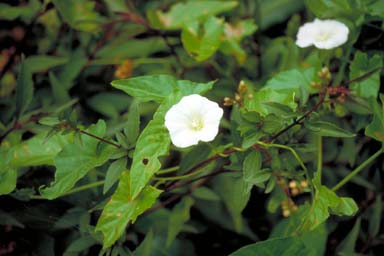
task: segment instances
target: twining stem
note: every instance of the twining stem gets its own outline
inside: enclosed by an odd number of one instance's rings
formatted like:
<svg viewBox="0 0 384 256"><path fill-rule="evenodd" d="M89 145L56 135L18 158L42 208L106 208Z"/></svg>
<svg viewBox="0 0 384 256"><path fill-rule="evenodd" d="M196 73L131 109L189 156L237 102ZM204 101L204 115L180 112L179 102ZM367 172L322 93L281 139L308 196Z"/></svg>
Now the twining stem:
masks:
<svg viewBox="0 0 384 256"><path fill-rule="evenodd" d="M318 174L320 178L320 183L321 181L321 180L322 174L321 176L322 168L322 160L323 156L322 151L322 137L323 136L319 135L317 137L317 166L316 171Z"/></svg>
<svg viewBox="0 0 384 256"><path fill-rule="evenodd" d="M270 147L279 148L287 150L291 152L298 162L301 167L304 171L307 178L309 184L312 185L312 183L311 179L309 175L309 172L304 163L300 157L295 150L291 147L285 145L268 143L260 142L260 141L256 143L266 148ZM311 192L313 195L312 187L311 185Z"/></svg>
<svg viewBox="0 0 384 256"><path fill-rule="evenodd" d="M104 184L106 182L103 180L101 181L99 181L91 183L81 186L75 188L59 196L61 197L66 196L79 192L92 188L100 186ZM39 195L33 195L29 198L34 199L47 199Z"/></svg>
<svg viewBox="0 0 384 256"><path fill-rule="evenodd" d="M345 177L338 183L332 188L332 191L335 191L342 187L344 185L355 176L372 162L379 156L384 152L384 146L382 146L380 150L379 150L365 161L361 164Z"/></svg>

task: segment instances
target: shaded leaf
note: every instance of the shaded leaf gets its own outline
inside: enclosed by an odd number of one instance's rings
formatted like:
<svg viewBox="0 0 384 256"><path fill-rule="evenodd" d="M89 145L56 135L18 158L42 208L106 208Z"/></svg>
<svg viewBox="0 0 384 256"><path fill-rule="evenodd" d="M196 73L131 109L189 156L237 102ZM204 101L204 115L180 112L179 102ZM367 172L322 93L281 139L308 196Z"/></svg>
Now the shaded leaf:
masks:
<svg viewBox="0 0 384 256"><path fill-rule="evenodd" d="M313 122L307 122L306 125L307 128L318 135L326 137L327 137L350 138L355 136L356 135L346 130L339 127L332 123L321 121L315 121Z"/></svg>
<svg viewBox="0 0 384 256"><path fill-rule="evenodd" d="M166 246L168 249L176 237L178 233L182 230L184 223L186 223L190 218L190 210L194 202L192 198L188 197L185 197L184 199L173 208L169 218L168 229L167 237L166 242Z"/></svg>
<svg viewBox="0 0 384 256"><path fill-rule="evenodd" d="M372 57L368 57L368 54L358 51L355 55L353 60L350 66L350 72L349 79L352 80L361 76L377 68L382 67L383 63L382 57L379 55L373 55ZM352 92L353 92L360 97L365 98L372 98L376 99L377 98L380 86L380 72L376 72L372 74L367 78L362 81L358 82L351 83L349 86Z"/></svg>
<svg viewBox="0 0 384 256"><path fill-rule="evenodd" d="M354 253L355 251L354 249L357 241L360 230L360 226L361 220L362 219L358 218L355 223L352 229L349 233L341 243L336 250L339 254L344 255L349 255Z"/></svg>
<svg viewBox="0 0 384 256"><path fill-rule="evenodd" d="M371 237L376 237L379 233L381 225L382 207L382 197L378 195L376 198L373 210L370 218L369 219L369 233Z"/></svg>
<svg viewBox="0 0 384 256"><path fill-rule="evenodd" d="M68 0L64 1L58 0L53 0L54 5L66 22L72 27L76 29L88 32L93 32L100 29L100 25L104 20L94 9L95 3L91 1L87 0Z"/></svg>
<svg viewBox="0 0 384 256"><path fill-rule="evenodd" d="M33 55L35 56L30 56L24 60L25 64L28 68L31 73L41 72L46 71L54 67L67 63L69 59L66 57L62 57L46 55Z"/></svg>
<svg viewBox="0 0 384 256"><path fill-rule="evenodd" d="M95 238L90 235L85 235L87 236L83 236L73 241L66 249L63 255L66 256L72 256L78 255L82 252L94 245L98 243L95 239Z"/></svg>
<svg viewBox="0 0 384 256"><path fill-rule="evenodd" d="M112 63L117 63L118 61L122 61L129 58L147 57L157 52L169 50L166 44L162 38L152 38L134 39L126 40L126 37L121 40L116 39L103 47L96 54L96 58L95 62L102 60L104 61L108 61Z"/></svg>
<svg viewBox="0 0 384 256"><path fill-rule="evenodd" d="M13 20L20 17L20 18L27 19L31 19L38 13L41 8L41 3L37 0L30 0L27 5L13 6L4 3L0 3L0 19L11 20Z"/></svg>
<svg viewBox="0 0 384 256"><path fill-rule="evenodd" d="M130 104L128 119L126 123L126 127L124 129L124 133L128 141L129 146L130 145L134 145L139 135L140 129L140 115L139 106L138 102L134 101L133 101L131 105Z"/></svg>
<svg viewBox="0 0 384 256"><path fill-rule="evenodd" d="M283 238L278 238L270 239L240 248L240 249L229 255L232 256L255 256L259 255L268 256L276 256L274 255L289 256L302 255L315 256L316 252L311 249L306 247L304 243L297 237L287 237Z"/></svg>
<svg viewBox="0 0 384 256"><path fill-rule="evenodd" d="M247 203L250 197L250 191L246 191L246 184L240 176L236 176L233 174L223 174L215 178L214 183L214 189L222 199L228 210L231 215L233 222L234 222L236 231L240 232L242 228L242 216L241 214Z"/></svg>
<svg viewBox="0 0 384 256"><path fill-rule="evenodd" d="M33 96L33 89L34 91L33 85L32 74L25 62L26 61L22 61L19 67L16 90L16 113L18 117L22 115L29 106L32 100Z"/></svg>
<svg viewBox="0 0 384 256"><path fill-rule="evenodd" d="M61 82L61 81L58 80L54 74L55 73L50 72L49 74L49 78L52 90L52 94L54 98L57 103L64 103L70 101L70 97L67 90Z"/></svg>
<svg viewBox="0 0 384 256"><path fill-rule="evenodd" d="M384 105L380 106L376 101L372 101L371 103L373 107L373 119L371 123L366 127L365 131L365 135L375 139L379 141L384 142ZM382 96L380 97L383 104L384 101Z"/></svg>
<svg viewBox="0 0 384 256"><path fill-rule="evenodd" d="M133 255L138 256L151 256L152 251L152 247L154 238L154 234L153 230L150 230L146 235L144 240L143 241L137 248L133 253Z"/></svg>
<svg viewBox="0 0 384 256"><path fill-rule="evenodd" d="M126 168L127 161L125 158L121 158L121 159L115 161L110 165L108 169L105 177L105 181L103 189L103 194L104 194L109 191L112 186L118 181L120 177L122 172L127 169Z"/></svg>

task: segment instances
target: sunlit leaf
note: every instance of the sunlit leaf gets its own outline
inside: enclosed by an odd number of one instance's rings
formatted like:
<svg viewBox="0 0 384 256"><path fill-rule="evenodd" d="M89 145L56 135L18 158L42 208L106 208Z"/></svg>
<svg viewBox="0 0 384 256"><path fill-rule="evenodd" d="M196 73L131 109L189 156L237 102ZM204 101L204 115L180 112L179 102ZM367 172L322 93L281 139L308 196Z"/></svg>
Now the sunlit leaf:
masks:
<svg viewBox="0 0 384 256"><path fill-rule="evenodd" d="M48 187L40 189L40 193L47 199L53 199L58 197L66 192L75 186L76 182L85 176L90 171L94 168L100 166L106 162L115 149L114 147L106 143L100 142L96 139L83 134L81 136L81 141L77 140L73 143L68 145L53 159L56 167L55 178L54 182ZM91 126L86 130L87 132L100 137L103 137L106 131L106 125L104 121L99 120L98 123Z"/></svg>
<svg viewBox="0 0 384 256"><path fill-rule="evenodd" d="M199 22L195 21L189 23L184 26L182 32L181 37L184 47L191 56L198 61L202 61L207 59L214 54L219 47L221 42L221 39L224 27L223 20L210 16L204 23L201 28Z"/></svg>
<svg viewBox="0 0 384 256"><path fill-rule="evenodd" d="M153 27L165 29L180 29L184 27L184 25L192 21L200 21L205 19L206 17L218 14L232 9L237 6L237 1L206 1L191 1L180 3L173 5L169 11L165 13L159 10L155 11L149 11L147 15L150 22Z"/></svg>
<svg viewBox="0 0 384 256"><path fill-rule="evenodd" d="M104 237L103 242L103 247L106 248L110 247L122 234L129 222L135 222L136 218L146 210L152 206L159 195L161 191L151 186L146 186L142 191L139 196L132 200L129 198L132 198L130 194L130 181L128 172L123 172L117 190L105 207L100 218L99 219L96 227L96 231L101 231Z"/></svg>

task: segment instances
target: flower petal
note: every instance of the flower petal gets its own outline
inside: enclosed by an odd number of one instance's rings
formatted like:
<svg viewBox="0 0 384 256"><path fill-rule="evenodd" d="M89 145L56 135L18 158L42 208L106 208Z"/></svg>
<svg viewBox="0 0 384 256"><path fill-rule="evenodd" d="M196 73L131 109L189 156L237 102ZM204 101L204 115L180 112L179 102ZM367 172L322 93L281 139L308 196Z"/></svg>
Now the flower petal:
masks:
<svg viewBox="0 0 384 256"><path fill-rule="evenodd" d="M198 144L199 140L199 139L196 133L191 130L187 129L182 129L184 130L179 130L170 134L172 143L176 146L182 148L189 147L189 146Z"/></svg>

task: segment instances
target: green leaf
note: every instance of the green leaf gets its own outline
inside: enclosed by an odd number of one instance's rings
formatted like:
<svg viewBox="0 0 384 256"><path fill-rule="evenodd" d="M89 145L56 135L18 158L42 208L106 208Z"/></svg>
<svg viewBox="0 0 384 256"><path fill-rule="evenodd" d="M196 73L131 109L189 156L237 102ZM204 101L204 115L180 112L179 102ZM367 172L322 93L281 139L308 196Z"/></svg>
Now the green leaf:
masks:
<svg viewBox="0 0 384 256"><path fill-rule="evenodd" d="M158 102L162 102L152 119L144 129L138 138L133 156L133 161L131 167L131 194L134 199L145 186L150 179L160 168L161 164L158 158L167 154L169 149L170 141L168 130L164 127L164 117L169 108L170 108L180 100L182 96L192 94L198 94L206 92L213 86L213 82L207 83L198 83L182 80L177 81L175 78L166 75L146 76L123 80L112 81L113 86L120 89L142 101L148 101L153 100Z"/></svg>
<svg viewBox="0 0 384 256"><path fill-rule="evenodd" d="M86 250L92 246L98 243L93 236L89 235L85 235L73 241L66 249L63 255L64 256L75 256L81 254L81 252L85 251Z"/></svg>
<svg viewBox="0 0 384 256"><path fill-rule="evenodd" d="M192 198L188 197L185 197L184 199L173 208L169 218L168 229L167 237L166 242L166 246L168 249L176 237L178 233L182 230L183 226L190 218L190 210L194 202Z"/></svg>
<svg viewBox="0 0 384 256"><path fill-rule="evenodd" d="M67 63L69 59L67 57L63 57L44 55L37 55L33 56L30 56L24 60L25 65L26 65L31 73L42 72L46 71L54 67Z"/></svg>
<svg viewBox="0 0 384 256"><path fill-rule="evenodd" d="M87 99L87 104L94 110L108 117L113 118L117 118L120 116L120 112L124 111L128 108L131 101L131 98L127 95L121 93L113 92L101 92Z"/></svg>
<svg viewBox="0 0 384 256"><path fill-rule="evenodd" d="M62 85L67 89L70 89L74 84L73 82L75 79L79 74L88 61L88 59L85 54L83 48L82 50L81 48L74 51L68 56L69 60L67 63L60 67L60 71L57 76Z"/></svg>
<svg viewBox="0 0 384 256"><path fill-rule="evenodd" d="M48 133L40 133L32 138L14 146L9 149L8 156L10 160L9 164L13 167L33 166L44 165L54 165L54 159L61 150L69 143L73 141L73 137L71 134L63 135L56 134L48 138L46 137Z"/></svg>
<svg viewBox="0 0 384 256"><path fill-rule="evenodd" d="M102 60L104 61L108 60L112 63L117 63L127 59L132 58L147 57L157 52L163 51L164 52L169 50L163 38L153 38L131 39L127 40L127 37L123 38L118 38L109 43L100 49L96 54L96 58L95 62Z"/></svg>
<svg viewBox="0 0 384 256"><path fill-rule="evenodd" d="M127 225L130 221L135 222L136 218L155 203L156 198L160 195L161 191L151 186L146 186L138 196L132 200L130 200L131 196L130 191L131 191L130 184L131 184L128 172L123 172L117 189L110 200L106 205L98 222L95 231L101 231L104 237L103 242L103 248L108 248L122 235Z"/></svg>
<svg viewBox="0 0 384 256"><path fill-rule="evenodd" d="M246 184L240 176L236 176L233 174L223 174L214 179L214 189L222 199L228 210L231 215L233 222L234 222L236 231L240 232L242 228L242 216L241 214L247 203L250 197L250 191L246 191Z"/></svg>
<svg viewBox="0 0 384 256"><path fill-rule="evenodd" d="M64 194L71 189L75 185L77 181L84 177L86 174L94 168L102 165L107 161L115 149L111 145L100 142L96 139L86 135L82 134L80 136L81 140L78 140L71 144L66 145L60 153L53 159L56 167L55 178L54 182L52 182L50 186L39 190L42 196L48 199L54 199ZM106 125L103 120L99 120L97 124L92 125L85 131L91 134L101 137L103 137L106 131Z"/></svg>
<svg viewBox="0 0 384 256"><path fill-rule="evenodd" d="M313 122L307 122L306 125L307 128L318 135L326 137L327 137L350 138L355 136L356 135L346 130L339 127L332 123L321 121L315 121Z"/></svg>
<svg viewBox="0 0 384 256"><path fill-rule="evenodd" d="M104 194L109 191L110 188L118 181L120 177L122 172L127 169L126 168L127 160L123 158L113 162L109 167L108 169L105 177L105 181L103 189L103 194Z"/></svg>
<svg viewBox="0 0 384 256"><path fill-rule="evenodd" d="M11 168L10 166L5 164L3 161L0 165L0 195L8 194L14 190L16 186L17 178L17 171L15 168ZM0 152L0 154L0 160L2 157Z"/></svg>
<svg viewBox="0 0 384 256"><path fill-rule="evenodd" d="M250 191L254 183L255 184L261 183L267 180L271 177L271 172L267 170L263 170L261 169L262 165L262 157L260 152L254 150L249 153L245 158L243 165L243 176L244 182L248 184L247 189L249 191Z"/></svg>
<svg viewBox="0 0 384 256"><path fill-rule="evenodd" d="M358 51L355 55L353 60L350 66L350 72L349 79L352 80L361 76L375 69L383 66L383 61L381 56L377 54L370 57L365 53ZM377 98L380 86L380 72L376 72L368 77L368 78L363 80L363 81L351 83L349 86L352 92L360 97L365 98L372 98L376 99Z"/></svg>
<svg viewBox="0 0 384 256"><path fill-rule="evenodd" d="M161 164L158 158L167 154L169 149L170 139L168 131L164 125L164 117L168 109L177 102L179 97L173 96L160 105L153 118L144 129L138 138L133 156L133 161L131 167L131 182L130 186L132 198L135 198L146 185L152 176L161 168Z"/></svg>
<svg viewBox="0 0 384 256"><path fill-rule="evenodd" d="M61 81L58 80L54 74L55 73L50 72L49 74L49 78L52 90L52 94L54 98L57 103L64 103L70 101L70 97L67 90L61 82Z"/></svg>
<svg viewBox="0 0 384 256"><path fill-rule="evenodd" d="M338 17L338 19L348 19L356 23L359 23L363 21L363 16L365 8L362 4L366 1L358 1L340 0L336 1L322 0L305 0L305 3L309 10L315 14L318 17L322 19Z"/></svg>
<svg viewBox="0 0 384 256"><path fill-rule="evenodd" d="M355 252L354 250L359 233L360 232L360 228L361 218L358 218L355 223L355 224L350 232L341 243L336 250L337 251L339 255L349 255L354 253Z"/></svg>
<svg viewBox="0 0 384 256"><path fill-rule="evenodd" d="M381 224L382 208L382 203L381 199L382 199L380 195L377 195L374 206L372 210L372 213L370 218L369 219L369 233L371 237L376 237L379 233Z"/></svg>
<svg viewBox="0 0 384 256"><path fill-rule="evenodd" d="M290 17L301 9L303 8L303 1L289 0L276 0L272 1L266 0L260 0L260 4L254 8L259 8L259 12L260 18L260 24L258 24L262 30L264 30L273 25L279 23L286 21Z"/></svg>
<svg viewBox="0 0 384 256"><path fill-rule="evenodd" d="M313 181L315 188L315 195L312 201L312 205L307 210L298 229L299 232L303 232L315 229L319 225L327 220L331 213L341 216L352 216L358 211L358 207L353 199L344 197L338 197L332 190L327 187L320 184L320 178L316 172Z"/></svg>
<svg viewBox="0 0 384 256"><path fill-rule="evenodd" d="M367 3L367 8L370 15L373 15L378 16L382 18L384 18L384 12L381 10L384 10L384 2L380 0L376 0L369 3Z"/></svg>
<svg viewBox="0 0 384 256"><path fill-rule="evenodd" d="M321 224L316 228L314 230L303 233L297 236L296 232L298 224L299 225L306 210L306 206L300 207L298 211L294 212L287 218L282 219L277 225L275 225L269 238L269 239L274 238L295 236L296 238L301 240L309 250L313 250L317 253L314 255L323 256L326 249L328 234L325 224Z"/></svg>
<svg viewBox="0 0 384 256"><path fill-rule="evenodd" d="M246 98L244 102L244 105L247 111L254 111L258 113L262 116L266 116L266 115L270 114L269 110L265 107L264 103L269 102L278 103L282 105L285 105L289 107L293 110L296 110L297 106L297 105L294 100L294 91L290 94L284 93L270 89L264 89L257 91L253 94L253 98L250 99Z"/></svg>
<svg viewBox="0 0 384 256"><path fill-rule="evenodd" d="M165 13L159 10L155 11L151 11L147 12L147 16L150 22L151 26L156 28L167 29L180 29L184 27L188 23L197 21L198 22L204 20L208 17L230 10L237 6L238 3L235 1L206 1L191 1L174 4L169 11Z"/></svg>
<svg viewBox="0 0 384 256"><path fill-rule="evenodd" d="M16 113L19 118L27 109L32 100L33 96L33 89L34 91L33 85L32 74L26 64L25 61L22 61L19 67L17 82L16 91Z"/></svg>
<svg viewBox="0 0 384 256"><path fill-rule="evenodd" d="M134 145L139 135L140 129L140 116L139 105L137 101L133 101L131 105L129 110L128 121L126 122L126 126L124 129L124 133L128 141L129 146L130 145Z"/></svg>
<svg viewBox="0 0 384 256"><path fill-rule="evenodd" d="M119 89L143 102L150 101L162 102L165 98L171 94L176 86L177 81L174 77L166 75L156 75L154 76L146 76L131 78L130 79L116 80L111 83L113 87Z"/></svg>
<svg viewBox="0 0 384 256"><path fill-rule="evenodd" d="M259 255L268 256L274 256L278 255L283 256L289 256L302 255L313 256L317 255L315 251L305 246L305 245L299 238L295 237L287 237L283 238L278 238L270 239L240 248L240 249L229 255L232 256L255 256Z"/></svg>
<svg viewBox="0 0 384 256"><path fill-rule="evenodd" d="M24 224L22 223L13 216L12 215L5 212L1 210L0 211L0 225L4 226L7 225L11 225L20 228L25 228Z"/></svg>
<svg viewBox="0 0 384 256"><path fill-rule="evenodd" d="M314 93L317 91L309 85L313 80L315 76L315 68L307 68L309 69L303 70L294 69L282 72L276 75L271 79L267 81L266 85L264 86L262 90L269 89L285 94L293 96L299 99L301 104L304 105L307 101L310 93Z"/></svg>
<svg viewBox="0 0 384 256"><path fill-rule="evenodd" d="M201 29L200 24L196 21L192 21L184 26L181 34L181 38L183 45L186 50L192 57L198 61L202 61L207 59L213 55L216 52L220 45L224 27L223 20L215 17L211 15L204 23Z"/></svg>
<svg viewBox="0 0 384 256"><path fill-rule="evenodd" d="M305 105L310 94L316 92L316 90L310 86L315 77L315 68L309 68L304 70L293 69L279 73L269 80L267 82L265 86L259 90L254 92L251 99L245 97L244 105L248 111L255 111L264 116L271 113L272 109L265 105L267 103L276 103L287 106L294 111L296 110L297 106L295 99L298 99L302 105Z"/></svg>
<svg viewBox="0 0 384 256"><path fill-rule="evenodd" d="M100 29L100 25L105 20L96 12L94 10L95 3L91 1L87 0L68 0L64 1L58 0L52 0L56 8L64 19L70 26L76 29L88 32L94 32Z"/></svg>
<svg viewBox="0 0 384 256"><path fill-rule="evenodd" d="M201 187L194 190L193 189L192 196L194 197L202 200L213 201L220 201L220 197L213 191L210 189L206 187Z"/></svg>
<svg viewBox="0 0 384 256"><path fill-rule="evenodd" d="M144 241L143 239L143 241L137 248L133 253L133 255L138 256L151 256L152 252L152 248L154 240L154 233L152 229L146 234Z"/></svg>
<svg viewBox="0 0 384 256"><path fill-rule="evenodd" d="M366 127L365 131L365 135L375 139L379 141L384 142L384 105L380 106L378 102L376 101L371 101L372 106L373 110L373 119L371 123ZM380 97L382 102L384 102L383 98L381 97Z"/></svg>
<svg viewBox="0 0 384 256"><path fill-rule="evenodd" d="M223 41L220 46L220 51L227 55L234 55L239 63L242 64L245 62L247 56L246 52L242 49L240 44L242 39L247 36L252 35L257 29L257 25L255 24L253 19L245 19L247 20L242 20L234 24L225 23L224 28L224 37Z"/></svg>
<svg viewBox="0 0 384 256"><path fill-rule="evenodd" d="M20 17L20 18L29 20L33 18L41 9L41 3L37 0L29 0L28 4L17 6L12 6L7 4L1 3L0 4L0 20L13 20Z"/></svg>

